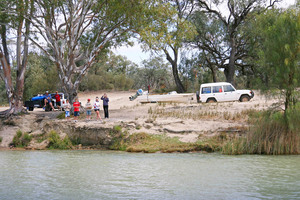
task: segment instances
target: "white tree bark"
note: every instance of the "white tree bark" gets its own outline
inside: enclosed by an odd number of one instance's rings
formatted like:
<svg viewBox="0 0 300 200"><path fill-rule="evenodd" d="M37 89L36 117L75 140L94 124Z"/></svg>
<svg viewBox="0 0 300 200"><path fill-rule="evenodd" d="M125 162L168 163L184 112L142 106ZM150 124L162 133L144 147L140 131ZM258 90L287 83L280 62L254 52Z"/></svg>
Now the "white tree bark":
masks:
<svg viewBox="0 0 300 200"><path fill-rule="evenodd" d="M125 21L120 20L110 25L100 23L96 34L92 43L84 50L81 41L82 37L91 29L95 19L99 19L99 13L93 13L92 8L98 1L86 0L71 0L57 7L52 11L46 11L45 2L44 0L36 0L39 15L32 20L37 33L43 38L47 45L44 46L35 40L32 40L39 48L43 50L56 65L58 70L59 77L61 81L63 91L69 95L70 102L73 102L77 95L77 90L82 79L86 74L91 65L94 63L96 57L101 51L107 43L130 29L118 29ZM46 48L47 47L51 47L51 52ZM100 16L105 18L105 13ZM105 1L103 1L103 6L105 6Z"/></svg>

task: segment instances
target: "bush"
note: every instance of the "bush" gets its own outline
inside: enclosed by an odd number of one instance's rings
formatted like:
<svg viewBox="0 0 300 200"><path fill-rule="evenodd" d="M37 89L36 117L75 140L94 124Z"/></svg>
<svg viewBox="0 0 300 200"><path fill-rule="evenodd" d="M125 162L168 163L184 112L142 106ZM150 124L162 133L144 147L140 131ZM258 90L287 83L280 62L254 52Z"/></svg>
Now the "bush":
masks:
<svg viewBox="0 0 300 200"><path fill-rule="evenodd" d="M0 144L2 142L3 138L1 136L0 139Z"/></svg>
<svg viewBox="0 0 300 200"><path fill-rule="evenodd" d="M62 140L58 134L56 134L58 133L52 130L48 134L49 145L49 149L70 149L72 148L72 144L68 136L67 136L63 139Z"/></svg>
<svg viewBox="0 0 300 200"><path fill-rule="evenodd" d="M19 130L15 133L17 134L13 137L13 140L11 144L12 145L15 147L24 147L28 146L28 145L31 141L32 140L32 136L27 133L25 133L23 134L21 130Z"/></svg>
<svg viewBox="0 0 300 200"><path fill-rule="evenodd" d="M120 126L114 126L112 132L111 130L110 134L113 138L111 143L109 147L109 149L114 150L118 150L125 151L127 146L125 142L126 137L127 139L128 133L126 132L122 132L122 127Z"/></svg>

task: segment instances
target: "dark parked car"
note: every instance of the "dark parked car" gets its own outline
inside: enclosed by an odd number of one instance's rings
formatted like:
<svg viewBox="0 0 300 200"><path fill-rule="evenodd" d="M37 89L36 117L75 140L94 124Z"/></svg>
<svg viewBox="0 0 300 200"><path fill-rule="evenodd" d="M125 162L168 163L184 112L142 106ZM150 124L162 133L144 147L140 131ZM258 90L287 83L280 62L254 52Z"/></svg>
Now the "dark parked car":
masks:
<svg viewBox="0 0 300 200"><path fill-rule="evenodd" d="M44 95L39 94L31 98L30 99L29 101L25 101L24 105L29 111L33 111L35 107L36 108L43 108L45 103L44 104L45 95ZM62 109L66 103L65 95L62 93L57 93L60 95L61 99L61 103ZM51 93L51 101L55 109L56 107L57 109L55 97L55 93ZM48 103L45 108L45 111L51 111L52 109L49 105Z"/></svg>

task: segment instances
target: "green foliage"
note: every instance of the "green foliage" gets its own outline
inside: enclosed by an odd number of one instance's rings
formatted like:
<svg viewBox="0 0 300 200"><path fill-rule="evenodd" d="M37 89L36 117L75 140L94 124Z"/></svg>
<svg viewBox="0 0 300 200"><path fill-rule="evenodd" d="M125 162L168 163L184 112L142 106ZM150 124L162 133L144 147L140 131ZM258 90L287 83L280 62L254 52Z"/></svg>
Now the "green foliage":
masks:
<svg viewBox="0 0 300 200"><path fill-rule="evenodd" d="M25 133L23 134L21 130L19 130L15 133L17 134L13 137L13 140L11 144L12 145L15 147L24 147L28 146L28 145L31 141L32 140L32 136L27 133Z"/></svg>
<svg viewBox="0 0 300 200"><path fill-rule="evenodd" d="M0 144L2 142L3 138L4 137L0 137Z"/></svg>
<svg viewBox="0 0 300 200"><path fill-rule="evenodd" d="M165 134L161 135L155 135L144 133L145 132L140 133L136 133L128 136L127 132L122 134L118 127L117 129L118 135L115 134L111 145L109 148L113 150L118 150L132 152L137 152L152 153L160 151L164 153L179 152L202 151L202 150L206 151L211 152L219 150L223 140L217 139L209 139L204 141L200 141L196 143L188 143L182 142L176 137L169 137Z"/></svg>
<svg viewBox="0 0 300 200"><path fill-rule="evenodd" d="M35 53L31 53L28 57L28 69L26 72L26 77L24 93L24 99L27 100L35 95L40 94L44 94L47 90L51 92L52 91L53 92L57 90L60 90L60 83L57 71L57 69L50 60L45 57L46 56L39 55Z"/></svg>
<svg viewBox="0 0 300 200"><path fill-rule="evenodd" d="M113 127L113 130L117 132L121 132L122 131L122 127L117 125Z"/></svg>
<svg viewBox="0 0 300 200"><path fill-rule="evenodd" d="M17 138L21 138L22 134L23 134L21 130L18 130L16 133Z"/></svg>
<svg viewBox="0 0 300 200"><path fill-rule="evenodd" d="M72 143L67 135L66 137L65 135L65 138L61 139L59 135L57 134L58 133L52 130L48 134L49 145L49 149L71 149L72 147Z"/></svg>
<svg viewBox="0 0 300 200"><path fill-rule="evenodd" d="M273 9L258 17L256 26L258 31L256 33L261 40L260 48L258 52L259 60L259 64L262 66L268 81L267 88L280 89L285 99L285 110L296 103L297 99L297 93L296 88L300 86L299 79L300 81L300 68L299 64L300 58L300 13L295 9L289 9L285 11L275 10Z"/></svg>
<svg viewBox="0 0 300 200"><path fill-rule="evenodd" d="M171 77L172 77L171 67L167 64L165 62L161 57L154 57L147 60L144 60L141 68L133 68L129 71L128 75L134 82L132 87L136 89L141 88L146 89L148 85L150 86L151 90L155 90L163 92L170 91L173 87L174 89L174 82Z"/></svg>
<svg viewBox="0 0 300 200"><path fill-rule="evenodd" d="M87 90L90 91L94 91L106 89L113 90L111 89L120 90L127 90L131 89L133 84L133 79L129 78L127 74L130 69L136 69L138 65L126 59L126 57L114 55L111 51L109 54L104 56L104 55L97 57L98 62L91 67L87 75L83 79L80 85L79 90L83 91Z"/></svg>
<svg viewBox="0 0 300 200"><path fill-rule="evenodd" d="M117 125L118 126L114 126L112 132L111 130L110 134L113 138L111 143L109 147L109 149L114 150L118 150L125 151L127 146L125 142L125 140L128 136L128 133L126 132L122 132L122 127Z"/></svg>
<svg viewBox="0 0 300 200"><path fill-rule="evenodd" d="M127 145L127 147L126 151L131 152L139 152L150 153L154 153L159 151L164 153L179 152L187 152L199 150L197 144L191 143L185 143L180 141L179 138L175 137L169 137L166 135L154 135L145 133L141 132L143 133L136 133L129 136L126 141Z"/></svg>
<svg viewBox="0 0 300 200"><path fill-rule="evenodd" d="M171 47L174 49L178 49L183 45L183 41L189 39L193 37L195 33L195 29L193 25L183 16L184 12L183 8L177 8L177 5L172 0L167 3L157 4L153 6L151 14L147 16L147 26L142 28L139 32L141 39L145 44L144 49L150 49L156 51L163 51L167 49L167 47Z"/></svg>
<svg viewBox="0 0 300 200"><path fill-rule="evenodd" d="M4 81L3 82L1 78L0 81L0 106L7 106L8 103L7 98L5 86Z"/></svg>

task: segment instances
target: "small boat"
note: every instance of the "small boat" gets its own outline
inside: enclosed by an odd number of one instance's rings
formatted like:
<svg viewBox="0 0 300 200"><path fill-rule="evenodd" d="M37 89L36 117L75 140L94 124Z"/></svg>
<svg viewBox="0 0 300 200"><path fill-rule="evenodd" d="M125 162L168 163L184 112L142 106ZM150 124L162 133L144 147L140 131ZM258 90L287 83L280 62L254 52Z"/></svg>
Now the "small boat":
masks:
<svg viewBox="0 0 300 200"><path fill-rule="evenodd" d="M187 102L191 100L193 100L193 93L177 93L176 91L172 91L167 94L157 95L159 94L153 94L153 95L146 93L148 94L144 94L137 97L136 100L140 102L141 103L148 103L165 102Z"/></svg>

